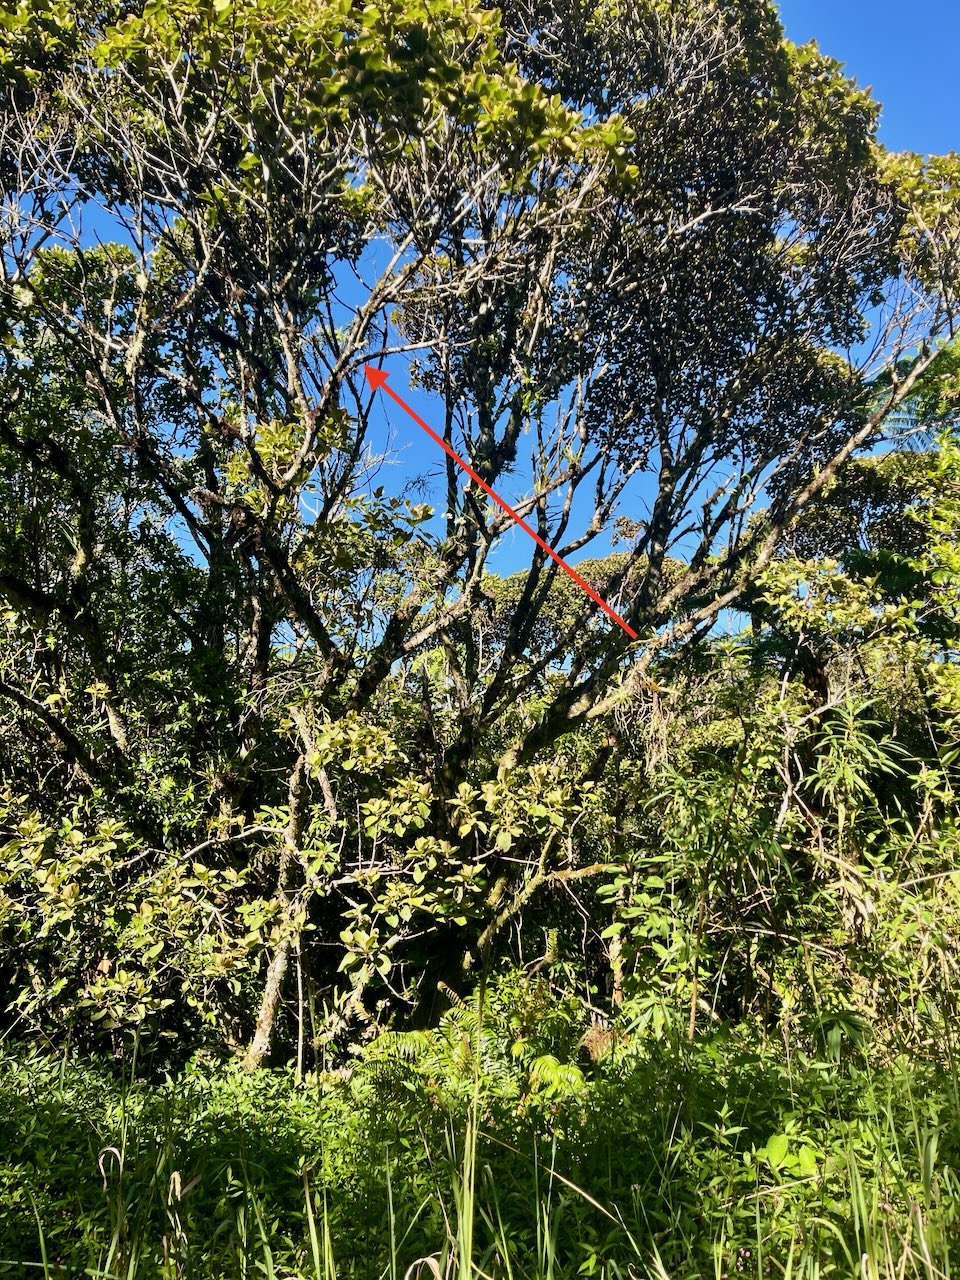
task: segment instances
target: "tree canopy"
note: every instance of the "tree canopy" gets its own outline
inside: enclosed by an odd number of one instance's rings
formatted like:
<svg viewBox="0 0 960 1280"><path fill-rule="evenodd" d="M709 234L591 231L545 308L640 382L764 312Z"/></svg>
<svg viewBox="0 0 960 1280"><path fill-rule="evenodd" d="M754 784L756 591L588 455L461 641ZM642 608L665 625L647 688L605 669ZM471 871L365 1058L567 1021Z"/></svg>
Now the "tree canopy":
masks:
<svg viewBox="0 0 960 1280"><path fill-rule="evenodd" d="M540 889L612 873L619 851L604 789L624 747L624 718L699 662L725 612L740 608L796 646L801 606L785 549L842 559L856 503L873 502L868 534L927 574L949 577L950 506L929 506L939 533L888 543L884 520L915 497L908 463L875 458L905 404L946 422L955 403L960 267L960 159L889 154L876 139L877 104L816 47L790 44L769 0L520 0L487 10L446 0L148 0L1 0L0 17L2 231L0 645L6 957L22 1015L102 1027L186 1017L257 1064L268 1054L291 961L309 966L329 1008L330 1034L382 1007L428 1018L438 990L472 971ZM640 637L630 644L532 543L523 570L502 582L490 565L512 522L449 462L429 503L380 482L369 364L409 378L433 406L437 430L566 558L590 552L589 573ZM820 621L846 644L887 606L862 582ZM609 555L618 517L629 536Z"/></svg>

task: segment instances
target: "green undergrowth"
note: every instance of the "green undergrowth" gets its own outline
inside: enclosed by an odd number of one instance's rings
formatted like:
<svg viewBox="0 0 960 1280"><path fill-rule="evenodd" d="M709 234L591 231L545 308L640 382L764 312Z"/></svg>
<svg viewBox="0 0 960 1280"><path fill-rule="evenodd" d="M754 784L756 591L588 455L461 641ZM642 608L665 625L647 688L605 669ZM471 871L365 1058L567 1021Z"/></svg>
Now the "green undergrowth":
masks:
<svg viewBox="0 0 960 1280"><path fill-rule="evenodd" d="M598 1064L544 1016L533 1035L464 1007L449 1013L438 1031L380 1037L347 1067L309 1073L297 1084L292 1068L245 1074L235 1067L194 1061L173 1077L150 1081L147 1067L39 1055L9 1054L0 1061L0 1275L55 1277L364 1278L497 1278L776 1276L949 1277L960 1261L960 1114L954 1072L943 1061L817 1061L733 1032L683 1044L616 1039Z"/></svg>

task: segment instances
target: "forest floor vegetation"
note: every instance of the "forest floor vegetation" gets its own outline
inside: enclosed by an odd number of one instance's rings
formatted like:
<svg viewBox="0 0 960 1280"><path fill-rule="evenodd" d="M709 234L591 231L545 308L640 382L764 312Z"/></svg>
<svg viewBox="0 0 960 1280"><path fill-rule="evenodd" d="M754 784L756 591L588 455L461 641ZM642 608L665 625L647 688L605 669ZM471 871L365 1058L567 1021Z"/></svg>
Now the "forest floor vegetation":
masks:
<svg viewBox="0 0 960 1280"><path fill-rule="evenodd" d="M703 1037L692 1046L677 1038L621 1037L599 1063L589 1061L559 1017L545 1023L553 1049L530 1061L511 1049L511 1027L465 1006L452 1010L436 1032L389 1034L372 1043L348 1069L306 1072L298 1083L293 1067L257 1072L194 1060L177 1073L150 1080L148 1063L106 1064L69 1056L5 1055L0 1088L0 1266L3 1274L48 1280L261 1277L295 1280L501 1277L505 1280L560 1280L567 1277L925 1277L949 1276L960 1257L960 1109L950 1044L939 1059L871 1063L852 1043L818 1058L763 1042L744 1028Z"/></svg>

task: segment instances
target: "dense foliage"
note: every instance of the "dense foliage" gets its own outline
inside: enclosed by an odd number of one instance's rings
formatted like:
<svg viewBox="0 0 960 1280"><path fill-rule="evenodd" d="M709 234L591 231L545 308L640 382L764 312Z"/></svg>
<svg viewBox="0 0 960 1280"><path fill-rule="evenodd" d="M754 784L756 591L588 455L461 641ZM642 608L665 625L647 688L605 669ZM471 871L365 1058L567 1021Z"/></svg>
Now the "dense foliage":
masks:
<svg viewBox="0 0 960 1280"><path fill-rule="evenodd" d="M926 1249L931 1274L957 1257L951 1026L960 1011L960 445L957 441L960 159L888 154L875 138L877 104L813 46L791 45L769 0L509 1L490 11L443 0L149 0L0 0L0 958L11 1159L0 1171L0 1257L27 1259L40 1233L64 1266L212 1276L260 1265L395 1277L413 1263L467 1280L474 1255L498 1275L769 1273L748 1241L778 1268L906 1267ZM445 439L614 605L639 637L632 643L533 542L511 551L512 520L437 452L404 471L363 373L386 367ZM69 1065L75 1051L131 1066L151 1085ZM295 1100L280 1077L246 1078L262 1065L290 1068ZM518 1204L533 1172L544 1179L524 1219ZM64 1056L55 1089L38 1047Z"/></svg>
<svg viewBox="0 0 960 1280"><path fill-rule="evenodd" d="M949 1272L960 1235L956 1083L943 1068L899 1061L891 1074L766 1050L740 1036L703 1037L694 1048L659 1044L617 1048L604 1064L556 1069L557 1056L575 1055L575 1019L540 986L510 982L493 993L481 1028L474 1008L454 1009L414 1049L379 1044L344 1078L321 1072L295 1091L281 1072L210 1071L200 1066L152 1090L95 1067L38 1060L3 1061L0 1178L0 1259L46 1259L49 1275L311 1277L493 1276L535 1278L738 1275L927 1276ZM517 1033L524 1036L524 1053L511 1052ZM474 1108L476 1067L484 1077Z"/></svg>

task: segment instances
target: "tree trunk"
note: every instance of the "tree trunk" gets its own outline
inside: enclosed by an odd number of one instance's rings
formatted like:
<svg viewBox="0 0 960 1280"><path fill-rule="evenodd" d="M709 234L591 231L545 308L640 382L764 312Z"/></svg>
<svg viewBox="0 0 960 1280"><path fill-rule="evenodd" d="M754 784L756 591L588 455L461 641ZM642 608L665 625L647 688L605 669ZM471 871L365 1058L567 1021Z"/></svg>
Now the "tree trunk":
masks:
<svg viewBox="0 0 960 1280"><path fill-rule="evenodd" d="M280 944L269 962L254 1035L244 1056L243 1065L247 1070L254 1070L262 1066L270 1049L282 985L288 967L291 942L287 940Z"/></svg>
<svg viewBox="0 0 960 1280"><path fill-rule="evenodd" d="M302 830L306 773L305 755L300 755L290 778L289 791L289 814L278 876L277 896L282 902L282 923L286 931L268 964L265 981L253 1037L243 1057L243 1066L248 1070L254 1070L262 1066L269 1053L283 984L293 943L294 920L301 903L290 883L294 864L300 853L299 843Z"/></svg>

